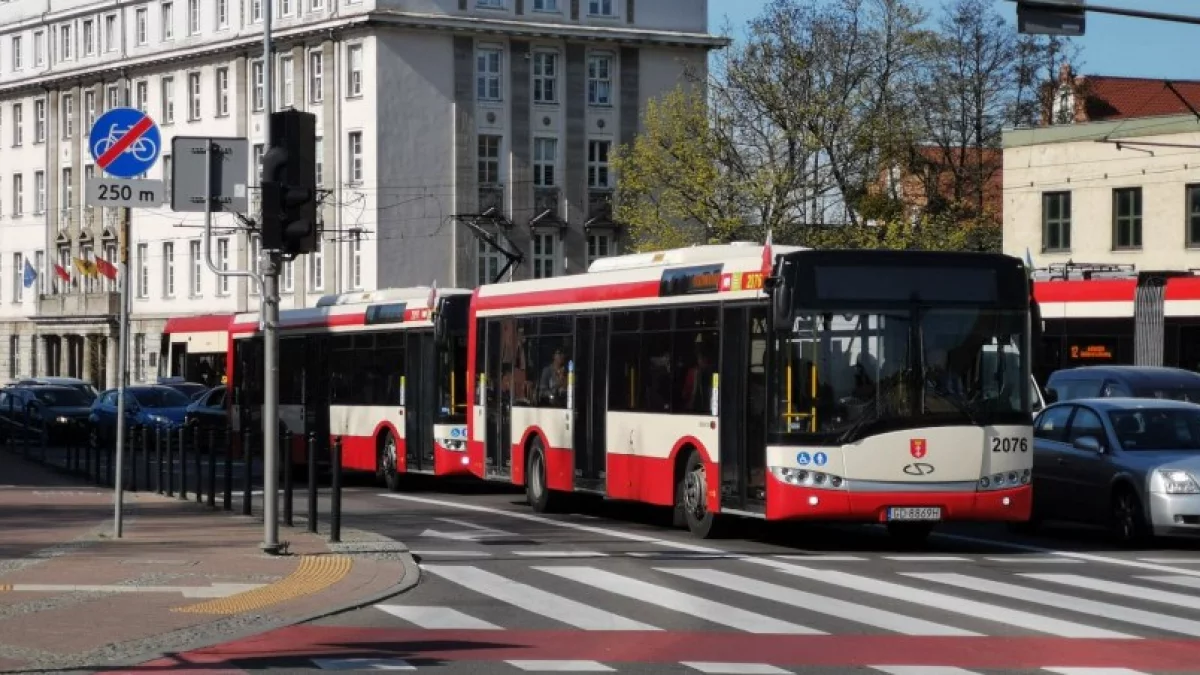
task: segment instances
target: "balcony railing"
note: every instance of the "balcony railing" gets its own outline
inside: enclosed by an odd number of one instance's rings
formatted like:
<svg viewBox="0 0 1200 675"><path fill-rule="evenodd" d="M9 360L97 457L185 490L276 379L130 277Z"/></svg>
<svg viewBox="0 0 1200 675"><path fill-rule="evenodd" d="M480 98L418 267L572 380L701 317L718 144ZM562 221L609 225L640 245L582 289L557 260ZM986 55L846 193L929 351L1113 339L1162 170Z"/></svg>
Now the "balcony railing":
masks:
<svg viewBox="0 0 1200 675"><path fill-rule="evenodd" d="M503 212L504 192L504 187L497 185L483 185L479 187L478 198L478 209L479 213L485 213L493 209L499 213Z"/></svg>
<svg viewBox="0 0 1200 675"><path fill-rule="evenodd" d="M561 192L559 188L553 187L539 187L534 189L534 217L542 216L545 212L550 211L549 216L559 216L560 210Z"/></svg>
<svg viewBox="0 0 1200 675"><path fill-rule="evenodd" d="M613 218L612 199L612 190L590 190L588 194L588 200L587 221L590 223L611 223Z"/></svg>
<svg viewBox="0 0 1200 675"><path fill-rule="evenodd" d="M116 317L120 311L120 293L105 291L97 291L86 293L69 293L38 296L37 309L38 316L46 317L93 316L111 316Z"/></svg>

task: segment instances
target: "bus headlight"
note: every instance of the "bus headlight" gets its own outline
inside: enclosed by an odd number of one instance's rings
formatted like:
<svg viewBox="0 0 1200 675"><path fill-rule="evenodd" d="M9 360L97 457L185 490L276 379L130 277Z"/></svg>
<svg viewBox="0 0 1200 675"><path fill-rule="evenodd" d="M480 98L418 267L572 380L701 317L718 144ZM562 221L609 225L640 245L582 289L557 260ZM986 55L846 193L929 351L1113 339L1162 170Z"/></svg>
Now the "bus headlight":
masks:
<svg viewBox="0 0 1200 675"><path fill-rule="evenodd" d="M466 445L465 441L458 439L438 439L437 443L447 450L452 451L461 451L465 449Z"/></svg>
<svg viewBox="0 0 1200 675"><path fill-rule="evenodd" d="M815 472L803 469L788 467L770 467L772 474L780 481L791 485L822 489L840 489L844 487L845 482L842 477L824 472Z"/></svg>

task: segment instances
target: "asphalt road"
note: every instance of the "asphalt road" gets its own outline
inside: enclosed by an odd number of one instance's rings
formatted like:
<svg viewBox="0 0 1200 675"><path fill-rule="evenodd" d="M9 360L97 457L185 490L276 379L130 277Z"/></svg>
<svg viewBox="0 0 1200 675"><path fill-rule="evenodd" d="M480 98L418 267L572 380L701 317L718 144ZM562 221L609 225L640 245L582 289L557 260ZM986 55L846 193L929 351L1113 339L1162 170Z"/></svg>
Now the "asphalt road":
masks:
<svg viewBox="0 0 1200 675"><path fill-rule="evenodd" d="M935 675L982 673L1059 673L1103 675L1200 671L1200 545L1194 542L1156 542L1154 550L1115 550L1101 533L1064 528L1025 538L997 526L944 527L919 549L900 550L879 527L864 526L770 525L748 521L733 539L700 541L672 528L663 510L578 498L564 514L534 514L519 491L474 483L418 480L396 495L366 484L347 489L343 503L344 525L380 533L406 543L420 561L420 586L383 604L261 637L234 662L248 670L408 670L448 674L501 674L530 672L711 673L889 673Z"/></svg>

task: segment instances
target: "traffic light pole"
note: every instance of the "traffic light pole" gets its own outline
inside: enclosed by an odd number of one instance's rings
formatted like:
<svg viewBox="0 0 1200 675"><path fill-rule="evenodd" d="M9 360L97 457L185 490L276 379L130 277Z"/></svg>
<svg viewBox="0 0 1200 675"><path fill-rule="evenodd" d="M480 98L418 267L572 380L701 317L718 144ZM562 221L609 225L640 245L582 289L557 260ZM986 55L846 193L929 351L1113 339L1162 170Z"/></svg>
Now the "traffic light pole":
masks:
<svg viewBox="0 0 1200 675"><path fill-rule="evenodd" d="M279 441L278 420L279 381L278 374L279 272L281 256L278 250L268 250L265 245L261 253L262 267L262 317L264 345L263 430L263 467L264 538L261 549L270 554L277 554L280 549L278 534ZM273 110L272 11L273 2L264 2L263 68L264 78L264 99L263 134L265 139L271 139L271 118Z"/></svg>

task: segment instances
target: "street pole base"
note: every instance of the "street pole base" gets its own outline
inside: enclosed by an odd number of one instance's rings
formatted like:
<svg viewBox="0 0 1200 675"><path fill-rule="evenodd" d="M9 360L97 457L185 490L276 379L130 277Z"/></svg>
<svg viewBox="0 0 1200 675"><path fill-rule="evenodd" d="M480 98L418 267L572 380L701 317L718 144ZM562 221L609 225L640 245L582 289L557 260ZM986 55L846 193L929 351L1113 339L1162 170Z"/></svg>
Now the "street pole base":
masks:
<svg viewBox="0 0 1200 675"><path fill-rule="evenodd" d="M269 555L282 555L287 554L289 546L289 542L279 542L281 543L271 544L264 543L260 544L262 551Z"/></svg>

